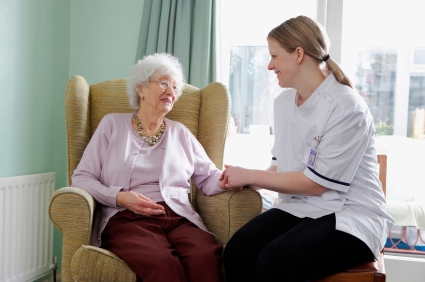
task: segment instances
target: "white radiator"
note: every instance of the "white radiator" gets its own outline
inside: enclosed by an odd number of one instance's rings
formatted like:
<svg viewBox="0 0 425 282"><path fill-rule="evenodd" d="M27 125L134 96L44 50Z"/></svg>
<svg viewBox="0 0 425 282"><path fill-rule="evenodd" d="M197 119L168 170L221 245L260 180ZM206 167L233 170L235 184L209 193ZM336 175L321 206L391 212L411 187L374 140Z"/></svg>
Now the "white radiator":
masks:
<svg viewBox="0 0 425 282"><path fill-rule="evenodd" d="M4 178L0 178L0 282L6 282L33 281L46 275L49 274L51 264L53 263L53 226L49 220L48 215L48 209L50 197L55 189L55 172Z"/></svg>

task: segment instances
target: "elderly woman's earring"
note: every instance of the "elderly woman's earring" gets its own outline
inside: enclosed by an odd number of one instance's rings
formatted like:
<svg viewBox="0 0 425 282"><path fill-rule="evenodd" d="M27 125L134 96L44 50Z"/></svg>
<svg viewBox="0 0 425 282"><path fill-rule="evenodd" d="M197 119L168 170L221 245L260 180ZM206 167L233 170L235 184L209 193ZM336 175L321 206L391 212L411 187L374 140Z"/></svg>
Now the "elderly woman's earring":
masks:
<svg viewBox="0 0 425 282"><path fill-rule="evenodd" d="M144 96L141 96L141 100L144 100Z"/></svg>

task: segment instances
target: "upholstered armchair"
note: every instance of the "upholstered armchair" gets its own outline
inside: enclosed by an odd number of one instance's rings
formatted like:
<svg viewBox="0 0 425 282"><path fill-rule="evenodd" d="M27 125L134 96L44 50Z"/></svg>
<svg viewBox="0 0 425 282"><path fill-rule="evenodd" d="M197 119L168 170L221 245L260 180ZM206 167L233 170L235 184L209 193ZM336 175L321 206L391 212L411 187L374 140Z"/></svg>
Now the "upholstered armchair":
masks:
<svg viewBox="0 0 425 282"><path fill-rule="evenodd" d="M112 253L106 250L90 246L90 240L92 228L92 219L97 202L85 191L76 187L65 187L55 191L51 198L49 210L50 219L63 235L62 266L61 275L62 281L134 281L136 276L124 262ZM68 183L82 156L83 152L102 117L109 113L116 112L131 112L126 93L126 79L111 80L89 86L85 79L80 76L74 76L69 81L66 88L66 115L68 166ZM167 118L181 122L187 126L204 147L211 160L221 169L230 108L229 93L225 86L219 83L211 83L202 90L187 84L182 95L175 104L173 110L167 114ZM261 197L256 191L245 189L240 192L226 192L213 196L207 196L192 186L191 202L196 211L200 214L207 228L217 236L217 241L225 246L229 239L241 226L261 212Z"/></svg>

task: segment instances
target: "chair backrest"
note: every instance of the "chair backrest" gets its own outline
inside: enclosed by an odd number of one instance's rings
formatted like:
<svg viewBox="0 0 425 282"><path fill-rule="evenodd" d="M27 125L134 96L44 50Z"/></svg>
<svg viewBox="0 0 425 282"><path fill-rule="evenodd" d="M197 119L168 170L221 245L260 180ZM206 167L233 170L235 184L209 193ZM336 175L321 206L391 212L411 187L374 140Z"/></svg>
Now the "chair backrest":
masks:
<svg viewBox="0 0 425 282"><path fill-rule="evenodd" d="M387 167L387 155L381 154L382 155L378 155L379 173L379 178L382 184L382 188L385 196L386 194L386 185Z"/></svg>
<svg viewBox="0 0 425 282"><path fill-rule="evenodd" d="M120 79L110 80L89 86L85 79L80 76L73 76L68 82L66 90L66 98L65 103L66 113L68 159L68 181L71 185L71 178L92 135L103 117L110 113L125 113L132 112L126 92L126 79ZM228 123L230 115L230 95L227 89L223 84L215 82L208 85L201 90L187 83L182 94L166 117L173 120L181 122L186 125L203 146L209 156L218 168L222 170L223 155ZM192 186L192 203L196 209L195 200L196 188Z"/></svg>

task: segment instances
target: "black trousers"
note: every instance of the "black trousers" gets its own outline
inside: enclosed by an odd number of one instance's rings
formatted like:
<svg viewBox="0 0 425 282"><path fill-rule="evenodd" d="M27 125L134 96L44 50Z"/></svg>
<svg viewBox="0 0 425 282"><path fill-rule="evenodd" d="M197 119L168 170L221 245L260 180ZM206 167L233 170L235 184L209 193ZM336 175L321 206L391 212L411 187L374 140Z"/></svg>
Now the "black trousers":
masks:
<svg viewBox="0 0 425 282"><path fill-rule="evenodd" d="M227 282L254 281L272 282L277 281L312 281L350 268L373 259L374 255L367 245L357 238L347 233L335 230L335 213L317 219L305 218L299 218L278 209L271 209L253 219L235 233L226 246L224 254L224 263Z"/></svg>

